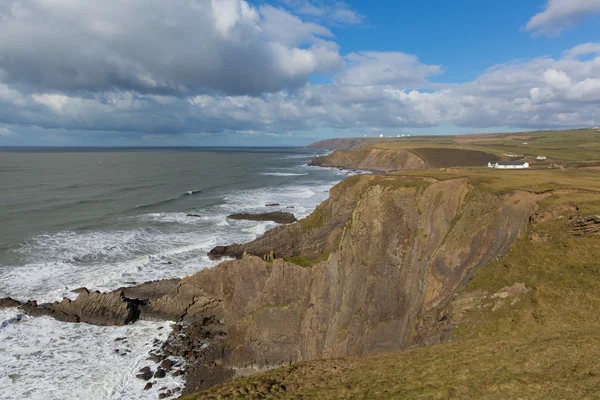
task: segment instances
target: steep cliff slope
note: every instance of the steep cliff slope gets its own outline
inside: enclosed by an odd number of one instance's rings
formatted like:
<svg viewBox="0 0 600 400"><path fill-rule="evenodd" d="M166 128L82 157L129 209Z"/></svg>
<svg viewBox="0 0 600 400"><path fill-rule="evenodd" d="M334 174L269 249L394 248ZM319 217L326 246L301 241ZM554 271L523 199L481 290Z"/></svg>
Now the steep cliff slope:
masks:
<svg viewBox="0 0 600 400"><path fill-rule="evenodd" d="M305 349L321 349L319 357L377 352L412 343L434 343L449 332L450 343L370 356L304 363L228 383L191 398L252 397L275 395L304 398L436 398L497 399L512 398L569 399L595 398L600 381L597 359L600 355L597 310L600 305L600 235L591 227L599 214L600 178L590 173L566 173L558 171L532 171L525 174L499 174L494 171L483 171L461 178L454 174L430 173L446 180L430 180L406 176L397 181L371 176L346 224L338 249L327 262L316 265L312 274L327 271L310 288L313 319L301 318L301 325L293 325L306 347L291 347L306 360L311 358ZM316 299L332 304L323 310ZM322 279L328 290L318 289ZM287 274L289 264L280 264Z"/></svg>
<svg viewBox="0 0 600 400"><path fill-rule="evenodd" d="M437 342L445 333L422 322L417 329L416 322L436 309L453 293L465 283L467 277L481 265L507 251L510 245L523 233L541 195L525 192L495 195L471 187L465 178L442 180L393 176L357 176L343 182L332 190L331 197L309 217L295 225L276 228L260 239L244 246L245 255L239 260L226 261L214 268L183 279L178 286L170 289L141 308L141 318L171 318L190 322L205 321L208 330L219 331L218 335L209 335L220 356L208 361L237 374L246 374L298 361L349 356L400 349L414 342ZM328 259L306 268L284 260L310 256L329 252ZM267 263L262 257L272 252L279 258Z"/></svg>

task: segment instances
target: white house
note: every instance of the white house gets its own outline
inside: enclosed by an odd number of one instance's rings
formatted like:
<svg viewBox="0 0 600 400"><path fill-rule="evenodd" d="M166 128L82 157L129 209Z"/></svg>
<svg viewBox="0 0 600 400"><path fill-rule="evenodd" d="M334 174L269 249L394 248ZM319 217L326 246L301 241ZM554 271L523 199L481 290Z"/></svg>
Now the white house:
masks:
<svg viewBox="0 0 600 400"><path fill-rule="evenodd" d="M490 168L507 169L524 169L529 168L529 163L527 162L507 162L499 161L494 163L490 162L488 163L488 167Z"/></svg>
<svg viewBox="0 0 600 400"><path fill-rule="evenodd" d="M537 155L536 160L545 160L548 158L545 156L538 156Z"/></svg>

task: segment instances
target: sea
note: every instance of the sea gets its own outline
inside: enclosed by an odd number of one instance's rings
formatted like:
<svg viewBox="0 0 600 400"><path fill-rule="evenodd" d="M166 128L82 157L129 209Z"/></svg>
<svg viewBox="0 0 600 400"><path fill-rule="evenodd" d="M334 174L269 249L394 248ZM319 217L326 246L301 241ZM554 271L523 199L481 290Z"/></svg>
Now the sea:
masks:
<svg viewBox="0 0 600 400"><path fill-rule="evenodd" d="M303 148L39 148L0 148L0 298L9 296L22 301L53 302L67 297L74 300L77 288L105 291L159 279L183 277L218 263L208 259L207 253L213 246L252 241L276 223L230 220L227 215L237 212L287 211L299 218L305 217L326 198L331 187L352 172L307 166L309 159L324 152ZM161 388L169 388L175 397L184 384L182 377L167 377L148 391L143 389L146 382L134 377L140 368L149 364L148 353L162 344L169 334L171 322L140 321L124 327L107 327L59 322L48 317L33 318L10 308L0 310L0 399L157 399Z"/></svg>

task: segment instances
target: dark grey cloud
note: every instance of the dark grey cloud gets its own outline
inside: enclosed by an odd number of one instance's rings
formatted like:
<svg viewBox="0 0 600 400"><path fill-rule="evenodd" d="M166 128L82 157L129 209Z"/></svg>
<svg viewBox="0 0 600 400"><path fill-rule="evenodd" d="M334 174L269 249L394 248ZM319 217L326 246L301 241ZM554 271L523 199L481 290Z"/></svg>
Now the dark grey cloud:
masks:
<svg viewBox="0 0 600 400"><path fill-rule="evenodd" d="M229 94L258 94L303 85L311 74L333 72L344 66L335 43L322 39L332 34L326 29L316 24L307 23L283 11L265 5L260 11L241 0L131 0L73 1L51 0L5 0L0 10L0 66L4 82L48 90L73 91L133 90L142 93L169 93L190 94L212 90Z"/></svg>

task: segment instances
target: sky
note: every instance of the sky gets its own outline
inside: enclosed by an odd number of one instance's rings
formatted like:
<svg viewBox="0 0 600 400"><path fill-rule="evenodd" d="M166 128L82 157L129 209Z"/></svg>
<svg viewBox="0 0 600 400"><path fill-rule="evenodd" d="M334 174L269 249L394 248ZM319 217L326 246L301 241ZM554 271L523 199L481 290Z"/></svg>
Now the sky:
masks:
<svg viewBox="0 0 600 400"><path fill-rule="evenodd" d="M571 128L600 126L600 0L423 0L419 1L229 0L0 0L0 146L280 146L303 145L325 138L412 134L453 134Z"/></svg>

